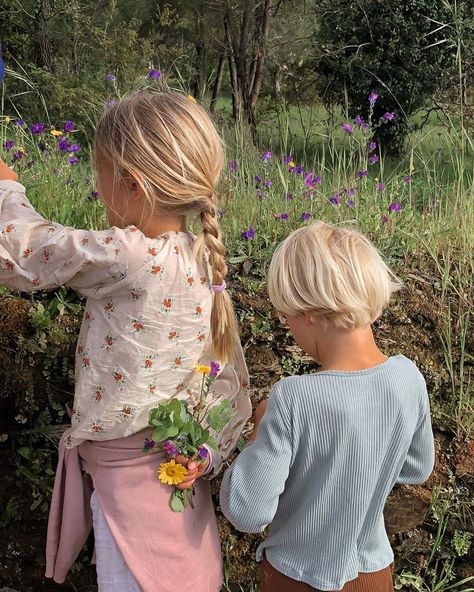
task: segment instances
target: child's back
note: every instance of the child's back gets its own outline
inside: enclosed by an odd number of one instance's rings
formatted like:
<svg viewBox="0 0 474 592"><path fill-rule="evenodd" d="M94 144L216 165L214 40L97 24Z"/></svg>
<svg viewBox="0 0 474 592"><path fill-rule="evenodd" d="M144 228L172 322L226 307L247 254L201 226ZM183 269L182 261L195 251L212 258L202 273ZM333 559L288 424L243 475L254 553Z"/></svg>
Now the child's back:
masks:
<svg viewBox="0 0 474 592"><path fill-rule="evenodd" d="M239 490L235 497L230 490L225 512L240 530L258 532L271 522L270 535L259 548L260 558L264 549L271 564L290 577L310 583L313 587L332 590L357 577L358 573L378 571L394 560L384 527L383 510L386 499L395 483L425 482L431 472L433 452L427 393L424 381L414 364L403 356L395 356L378 366L367 370L348 372L325 372L288 378L277 384L270 399L268 409L260 426L260 436L267 447L250 448L243 463L234 468L232 475L233 486ZM238 486L239 479L250 473L262 475L255 491L248 482L245 490ZM265 481L265 468L270 464L273 469L272 477Z"/></svg>
<svg viewBox="0 0 474 592"><path fill-rule="evenodd" d="M258 533L271 523L269 535L257 550L257 560L264 560L262 571L262 592L278 590L343 590L362 592L393 590L388 569L394 557L384 526L383 509L387 497L395 483L421 483L427 479L433 467L434 447L425 381L413 363L402 355L386 358L375 345L370 324L380 313L394 286L389 281L388 271L371 245L357 234L320 223L296 232L285 241L272 262L269 275L269 290L272 301L285 316L296 342L323 367L315 374L286 378L275 385L252 443L246 447L224 476L221 492L221 505L224 513L239 530Z"/></svg>

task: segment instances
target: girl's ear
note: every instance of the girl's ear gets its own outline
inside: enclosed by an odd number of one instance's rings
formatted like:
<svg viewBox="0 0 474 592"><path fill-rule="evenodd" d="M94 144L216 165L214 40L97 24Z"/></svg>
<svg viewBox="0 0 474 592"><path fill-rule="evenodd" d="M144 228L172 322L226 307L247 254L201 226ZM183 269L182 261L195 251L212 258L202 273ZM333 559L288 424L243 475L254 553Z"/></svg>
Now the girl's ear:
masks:
<svg viewBox="0 0 474 592"><path fill-rule="evenodd" d="M305 321L306 324L308 325L312 325L313 323L313 321L310 312L304 312L303 314Z"/></svg>
<svg viewBox="0 0 474 592"><path fill-rule="evenodd" d="M129 190L132 198L132 200L136 201L143 196L143 191L140 182L140 178L138 173L134 173L129 176L128 185Z"/></svg>

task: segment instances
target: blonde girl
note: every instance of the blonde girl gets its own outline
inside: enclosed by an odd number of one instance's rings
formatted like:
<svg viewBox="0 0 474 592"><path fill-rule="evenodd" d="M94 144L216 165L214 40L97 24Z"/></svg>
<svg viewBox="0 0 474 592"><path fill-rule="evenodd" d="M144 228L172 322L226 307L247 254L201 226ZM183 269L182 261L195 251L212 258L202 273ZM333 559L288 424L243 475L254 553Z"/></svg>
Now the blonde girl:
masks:
<svg viewBox="0 0 474 592"><path fill-rule="evenodd" d="M425 381L413 362L401 354L389 357L379 349L374 339L371 325L381 315L398 283L372 244L358 232L318 222L294 232L278 248L271 262L268 278L269 296L277 311L285 317L296 343L321 366L316 374L287 377L276 384L268 400L257 408L254 432L248 445L224 475L220 496L222 511L238 529L247 532L260 532L270 523L269 535L256 552L261 562L261 592L309 592L342 590L346 592L393 592L391 569L393 554L384 526L383 511L386 498L396 483L423 483L433 469L434 447Z"/></svg>
<svg viewBox="0 0 474 592"><path fill-rule="evenodd" d="M136 94L105 111L96 129L95 150L98 187L111 228L103 231L76 230L45 220L33 209L15 175L2 161L0 168L0 270L0 284L29 293L67 284L88 298L77 347L75 395L70 427L62 437L48 530L46 575L62 583L85 541L93 523L99 592L219 591L222 579L221 556L215 517L207 481L200 478L204 472L216 472L235 444L241 428L250 414L250 404L246 390L248 380L226 283L227 267L218 221L216 187L224 160L221 140L203 107L179 94ZM227 398L236 411L230 426L220 435L220 451L209 464L188 463L184 488L195 484L194 508L176 514L168 507L169 489L155 477L164 453L144 454L144 439L151 436L147 414L160 403L174 397L198 404L200 377L193 369L212 360L221 364L213 394L216 399ZM203 229L196 239L188 230L187 219L197 214Z"/></svg>

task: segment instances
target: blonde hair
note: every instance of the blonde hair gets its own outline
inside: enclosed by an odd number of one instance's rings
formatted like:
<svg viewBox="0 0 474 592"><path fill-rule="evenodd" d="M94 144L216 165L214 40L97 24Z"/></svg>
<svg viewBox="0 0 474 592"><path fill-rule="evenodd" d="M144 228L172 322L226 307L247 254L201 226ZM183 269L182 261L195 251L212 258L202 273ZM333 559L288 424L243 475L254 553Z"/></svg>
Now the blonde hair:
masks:
<svg viewBox="0 0 474 592"><path fill-rule="evenodd" d="M114 168L114 179L119 180L129 176L134 178L142 190L153 212L176 216L199 214L203 229L196 241L196 255L203 263L207 256L212 273L211 284L220 286L224 281L228 271L225 259L226 250L223 244L217 216L218 201L216 188L224 161L224 154L221 140L216 129L204 108L189 98L178 94L156 94L144 93L130 96L120 101L105 112L98 123L95 138L95 152L109 159ZM219 360L226 361L232 357L237 333L237 325L230 297L226 291L214 293L211 320L212 337L214 352Z"/></svg>
<svg viewBox="0 0 474 592"><path fill-rule="evenodd" d="M309 313L314 322L319 316L331 320L339 328L355 328L364 326L373 322L379 317L394 291L398 289L401 285L382 259L381 255L366 237L354 230L337 227L319 221L311 225L296 230L278 247L271 261L268 276L268 288L271 301L278 311L291 316L296 316L303 313Z"/></svg>

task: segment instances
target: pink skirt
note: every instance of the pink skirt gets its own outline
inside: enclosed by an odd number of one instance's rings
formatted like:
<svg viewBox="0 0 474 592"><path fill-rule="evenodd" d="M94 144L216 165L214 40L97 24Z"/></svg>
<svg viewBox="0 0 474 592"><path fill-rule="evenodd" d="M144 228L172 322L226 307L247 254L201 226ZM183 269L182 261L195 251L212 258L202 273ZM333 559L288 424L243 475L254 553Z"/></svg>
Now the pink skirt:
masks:
<svg viewBox="0 0 474 592"><path fill-rule="evenodd" d="M126 438L106 441L86 441L77 448L85 471L91 476L96 496L114 540L127 566L143 592L218 592L222 585L222 562L219 535L208 481L201 479L195 485L194 508L187 508L183 513L174 513L169 506L169 498L172 488L160 483L157 477L158 465L166 459L164 453L143 454L144 437L151 437L151 428ZM74 514L74 509L85 514L90 523L90 493L85 486L81 492L68 485L67 471L73 472L79 460L74 449L63 451L60 443L60 455L48 530L49 564L47 561L47 575L60 574L59 581L65 570L61 557L70 557L67 536L67 524L82 523Z"/></svg>

